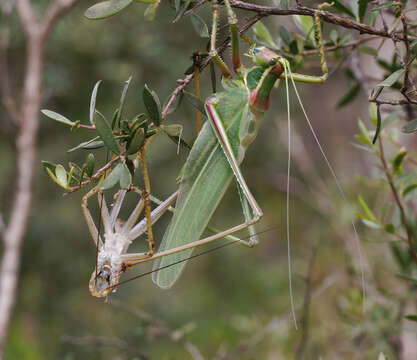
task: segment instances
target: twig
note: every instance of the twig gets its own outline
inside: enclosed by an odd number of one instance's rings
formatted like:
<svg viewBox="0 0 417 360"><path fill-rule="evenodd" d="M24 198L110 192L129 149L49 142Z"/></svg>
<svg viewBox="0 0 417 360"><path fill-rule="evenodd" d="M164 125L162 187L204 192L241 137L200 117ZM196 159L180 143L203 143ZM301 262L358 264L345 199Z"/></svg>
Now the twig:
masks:
<svg viewBox="0 0 417 360"><path fill-rule="evenodd" d="M112 165L120 159L120 156L116 156L105 165L101 168L93 175L87 180L84 181L80 184L76 186L70 188L70 190L63 194L65 196L74 192L89 184L97 179L101 176L101 174L107 170L112 167Z"/></svg>
<svg viewBox="0 0 417 360"><path fill-rule="evenodd" d="M357 22L357 21L344 17L336 15L328 11L320 10L320 17L323 21L347 28L356 30L366 34L377 35L383 37L391 38L395 36L403 41L403 35L396 33L390 33L384 29L377 29L371 26ZM279 15L283 16L290 15L301 15L314 16L317 10L301 6L285 10L278 7L274 7L258 5L250 3L246 3L239 0L230 0L233 7L255 12L266 15Z"/></svg>
<svg viewBox="0 0 417 360"><path fill-rule="evenodd" d="M284 316L274 318L270 321L261 329L253 335L248 339L244 340L238 344L235 348L227 353L221 357L221 360L227 360L240 359L239 354L240 354L255 346L263 340L268 335L282 329L285 324L288 324L288 317L290 316L290 312ZM339 281L342 276L340 273L335 273L324 279L322 283L313 290L311 294L311 299L314 299L320 296L321 294L338 281ZM302 305L297 305L297 311L301 306Z"/></svg>
<svg viewBox="0 0 417 360"><path fill-rule="evenodd" d="M417 256L413 242L412 233L410 226L406 217L404 207L394 183L392 175L389 169L385 158L383 146L381 138L378 139L379 145L379 151L380 149L379 155L386 177L389 184L394 197L394 199L399 209L400 213L401 221L406 231L407 236L407 240L409 247L410 253L412 257L417 266Z"/></svg>
<svg viewBox="0 0 417 360"><path fill-rule="evenodd" d="M102 336L93 336L89 335L87 336L77 337L66 335L61 336L61 342L68 343L73 345L84 346L88 345L101 346L114 347L120 349L124 351L131 356L136 356L143 360L147 360L150 358L129 345L125 340L118 338L113 338Z"/></svg>
<svg viewBox="0 0 417 360"><path fill-rule="evenodd" d="M304 359L304 356L309 336L309 317L311 300L312 282L313 273L315 261L318 249L318 245L314 246L310 259L309 266L308 275L306 279L306 287L304 299L303 304L303 312L301 320L302 326L302 331L301 340L298 347L296 355L296 359L300 360Z"/></svg>
<svg viewBox="0 0 417 360"><path fill-rule="evenodd" d="M365 42L377 39L380 36L374 35L370 35L368 36L359 38L355 40L353 40L341 45L336 45L323 48L325 52L327 52L334 51L339 49L351 47L355 47ZM312 55L319 53L320 49L310 49L312 50L306 50L299 53L303 56L307 56Z"/></svg>
<svg viewBox="0 0 417 360"><path fill-rule="evenodd" d="M169 112L170 107L172 106L178 96L193 79L194 77L194 72L185 77L184 79L177 81L181 84L176 88L175 88L168 102L164 108L162 112L162 118L166 118ZM261 14L258 14L249 19L239 30L240 35L244 33L265 15ZM216 49L218 54L222 54L225 50L230 44L230 36ZM212 57L207 57L202 63L200 67L200 71L209 65L212 60Z"/></svg>

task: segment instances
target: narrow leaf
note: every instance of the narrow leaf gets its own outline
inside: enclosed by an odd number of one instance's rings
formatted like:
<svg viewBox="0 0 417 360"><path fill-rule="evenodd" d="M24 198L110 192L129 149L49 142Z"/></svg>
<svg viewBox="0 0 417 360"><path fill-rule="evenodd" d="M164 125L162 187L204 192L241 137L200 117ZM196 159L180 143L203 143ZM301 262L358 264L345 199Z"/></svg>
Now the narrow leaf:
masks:
<svg viewBox="0 0 417 360"><path fill-rule="evenodd" d="M61 165L60 164L56 166L55 171L55 175L60 185L62 185L65 189L67 186L67 174L65 168Z"/></svg>
<svg viewBox="0 0 417 360"><path fill-rule="evenodd" d="M103 19L112 16L116 14L131 4L133 0L110 0L102 2L96 4L87 9L84 14L88 19L94 20Z"/></svg>
<svg viewBox="0 0 417 360"><path fill-rule="evenodd" d="M353 18L356 18L355 14L347 7L340 1L338 0L333 0L334 5L334 9L335 8L343 13L347 14L348 15Z"/></svg>
<svg viewBox="0 0 417 360"><path fill-rule="evenodd" d="M404 74L405 70L406 69L400 69L394 72L383 81L376 86L380 87L389 87L396 83L403 74Z"/></svg>
<svg viewBox="0 0 417 360"><path fill-rule="evenodd" d="M413 315L415 314L411 315L406 315L405 318L411 321L417 322L417 315Z"/></svg>
<svg viewBox="0 0 417 360"><path fill-rule="evenodd" d="M382 121L381 119L380 106L377 106L376 113L377 111L377 120L376 129L374 137L372 141L373 144L375 144L380 132L381 128Z"/></svg>
<svg viewBox="0 0 417 360"><path fill-rule="evenodd" d="M88 145L94 142L99 139L99 136L97 136L85 142L83 142L72 148L66 151L69 153L75 151L79 149L85 149L87 145Z"/></svg>
<svg viewBox="0 0 417 360"><path fill-rule="evenodd" d="M69 126L73 126L74 124L75 123L68 119L64 116L60 114L50 110L43 109L41 112L48 117L56 121L64 124Z"/></svg>
<svg viewBox="0 0 417 360"><path fill-rule="evenodd" d="M112 152L116 154L120 154L119 146L118 146L117 142L114 137L112 130L110 126L102 114L97 111L95 111L94 118L94 123L99 134L104 143Z"/></svg>
<svg viewBox="0 0 417 360"><path fill-rule="evenodd" d="M187 100L187 102L191 104L194 108L198 110L204 115L206 114L205 110L204 103L201 99L198 98L193 94L189 92L185 91L183 91L185 99Z"/></svg>
<svg viewBox="0 0 417 360"><path fill-rule="evenodd" d="M144 13L144 17L145 21L151 22L152 21L155 19L158 8L160 3L159 1L152 2L154 3L149 4Z"/></svg>
<svg viewBox="0 0 417 360"><path fill-rule="evenodd" d="M408 134L413 133L417 131L417 119L410 120L407 124L402 127L402 132Z"/></svg>
<svg viewBox="0 0 417 360"><path fill-rule="evenodd" d="M129 189L130 186L132 182L132 176L128 168L124 162L122 165L121 163L122 168L120 176L120 187L123 189Z"/></svg>
<svg viewBox="0 0 417 360"><path fill-rule="evenodd" d="M94 116L96 101L97 94L98 88L101 82L101 80L99 80L95 85L93 89L90 101L90 115L89 113L90 122L93 126L94 124Z"/></svg>
<svg viewBox="0 0 417 360"><path fill-rule="evenodd" d="M46 172L47 168L48 169L54 174L55 173L55 169L57 165L53 163L48 161L44 161L42 160L41 162L42 166Z"/></svg>
<svg viewBox="0 0 417 360"><path fill-rule="evenodd" d="M283 26L280 26L279 28L279 32L280 36L284 43L288 46L291 40L291 36L287 29Z"/></svg>
<svg viewBox="0 0 417 360"><path fill-rule="evenodd" d="M391 161L393 169L393 170L396 174L400 175L402 172L403 167L402 167L404 159L408 153L408 151L404 148L397 152Z"/></svg>
<svg viewBox="0 0 417 360"><path fill-rule="evenodd" d="M260 21L257 21L253 27L253 30L256 36L270 47L276 49L277 47L274 40L273 40L272 36L266 26Z"/></svg>
<svg viewBox="0 0 417 360"><path fill-rule="evenodd" d="M137 128L132 136L130 141L127 146L127 153L129 154L133 154L139 151L143 144L144 144L145 138L145 133L143 128Z"/></svg>
<svg viewBox="0 0 417 360"><path fill-rule="evenodd" d="M357 83L352 87L348 90L348 91L338 102L336 106L338 108L344 107L345 106L353 101L358 95L360 91L360 87L361 88L359 83Z"/></svg>
<svg viewBox="0 0 417 360"><path fill-rule="evenodd" d="M124 84L123 90L121 95L119 107L115 116L116 116L115 124L117 124L117 126L120 126L120 120L122 115L125 102L127 93L130 83L132 79L132 76L130 76L128 80L125 81L125 86ZM113 128L113 123L112 126Z"/></svg>
<svg viewBox="0 0 417 360"><path fill-rule="evenodd" d="M89 153L87 157L86 162L85 171L88 176L89 177L91 177L93 175L95 164L95 158L93 154L91 153Z"/></svg>
<svg viewBox="0 0 417 360"><path fill-rule="evenodd" d="M358 195L358 201L361 208L369 220L376 221L376 218L373 213L368 206L365 201L362 197L363 196Z"/></svg>
<svg viewBox="0 0 417 360"><path fill-rule="evenodd" d="M198 15L194 13L192 13L191 16L191 22L195 30L200 37L204 38L208 38L209 36L209 31L207 25L202 18Z"/></svg>
<svg viewBox="0 0 417 360"><path fill-rule="evenodd" d="M155 125L155 126L159 126L161 123L162 118L160 101L156 93L153 91L145 84L145 86L143 92L143 101L145 105L147 111L150 118Z"/></svg>
<svg viewBox="0 0 417 360"><path fill-rule="evenodd" d="M107 190L111 188L117 184L120 180L122 171L123 171L122 163L118 163L116 167L114 167L110 174L106 177L102 183L101 182L100 190Z"/></svg>

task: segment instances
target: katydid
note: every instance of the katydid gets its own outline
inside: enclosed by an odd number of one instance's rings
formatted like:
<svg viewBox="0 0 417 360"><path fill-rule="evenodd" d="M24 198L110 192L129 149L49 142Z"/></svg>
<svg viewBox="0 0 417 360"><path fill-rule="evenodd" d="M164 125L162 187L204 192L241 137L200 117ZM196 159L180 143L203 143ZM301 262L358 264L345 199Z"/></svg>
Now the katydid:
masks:
<svg viewBox="0 0 417 360"><path fill-rule="evenodd" d="M165 252L171 251L176 253L156 259L154 266L153 281L162 288L170 288L179 277L194 247L223 237L249 227L251 236L248 241L241 241L244 245L253 246L257 243L252 226L259 221L263 214L240 171L239 166L243 160L247 148L257 136L258 128L269 105L271 91L277 79L285 79L287 90L287 106L288 104L288 81L301 81L309 83L322 83L326 81L328 74L323 47L320 23L320 9L330 5L325 3L320 6L315 15L315 23L319 37L319 47L323 76L311 76L291 73L288 61L265 47L254 48L251 55L255 66L248 69L244 68L240 60L237 20L228 0L223 0L227 9L231 38L233 68L237 76L233 78L231 72L216 51L215 41L219 13L217 1L213 0L213 22L210 55L222 71L224 91L210 96L204 104L208 120L203 127L191 150L186 163L182 170L175 213L159 249ZM198 241L203 232L233 178L237 180L246 222ZM177 249L186 247L190 249L177 253ZM325 159L331 169L329 162Z"/></svg>

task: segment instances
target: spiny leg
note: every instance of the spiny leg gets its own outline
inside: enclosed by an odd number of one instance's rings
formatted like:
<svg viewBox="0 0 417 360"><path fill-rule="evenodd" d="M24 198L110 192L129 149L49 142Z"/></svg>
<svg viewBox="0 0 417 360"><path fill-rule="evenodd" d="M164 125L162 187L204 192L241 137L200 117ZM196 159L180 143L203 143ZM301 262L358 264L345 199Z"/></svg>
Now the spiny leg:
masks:
<svg viewBox="0 0 417 360"><path fill-rule="evenodd" d="M147 230L149 250L149 256L152 256L154 254L155 248L154 240L152 231L151 212L151 203L149 199L150 191L150 182L149 177L146 160L146 150L142 147L140 151L143 175L144 182L145 188L145 194L143 194L144 199L145 203L145 213L147 224Z"/></svg>
<svg viewBox="0 0 417 360"><path fill-rule="evenodd" d="M82 212L87 224L89 231L96 246L96 247L101 248L103 244L101 239L97 228L92 217L91 213L88 208L88 199L96 194L99 190L99 185L98 185L92 189L86 194L82 197L81 205L82 209Z"/></svg>
<svg viewBox="0 0 417 360"><path fill-rule="evenodd" d="M332 6L332 4L326 3L321 3L318 7L314 15L314 21L317 31L319 50L320 62L323 75L319 76L315 76L292 73L292 77L294 81L304 82L309 83L323 83L327 80L328 76L328 69L326 60L325 55L321 25L320 14L321 10ZM279 78L284 78L285 74L283 73Z"/></svg>

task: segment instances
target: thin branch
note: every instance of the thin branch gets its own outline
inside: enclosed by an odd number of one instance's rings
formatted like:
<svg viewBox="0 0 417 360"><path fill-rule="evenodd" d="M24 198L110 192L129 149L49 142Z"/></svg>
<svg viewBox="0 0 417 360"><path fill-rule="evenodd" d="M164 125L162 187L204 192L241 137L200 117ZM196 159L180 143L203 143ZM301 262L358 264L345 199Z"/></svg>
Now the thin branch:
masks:
<svg viewBox="0 0 417 360"><path fill-rule="evenodd" d="M398 33L390 33L384 29L377 29L371 26L357 22L357 21L344 17L336 15L328 11L321 10L319 11L321 20L346 28L356 30L362 33L390 38L396 37L399 39L403 40L403 35ZM255 12L265 15L276 15L280 16L293 15L301 15L314 16L317 10L301 6L299 6L285 10L281 8L277 7L264 6L243 2L239 0L231 0L232 7Z"/></svg>
<svg viewBox="0 0 417 360"><path fill-rule="evenodd" d="M184 79L178 81L180 84L173 92L168 102L164 108L162 112L162 117L165 118L168 114L171 107L179 95L185 88L194 78L194 72L185 77ZM244 33L252 26L258 21L267 15L262 14L258 14L249 19L239 30L240 36ZM230 36L216 49L218 54L222 54L225 50L230 44ZM212 59L209 55L202 63L200 67L200 71L209 65Z"/></svg>
<svg viewBox="0 0 417 360"><path fill-rule="evenodd" d="M334 51L339 49L351 47L355 47L365 42L367 42L379 38L379 36L375 35L370 35L368 36L359 38L355 40L353 40L341 45L336 45L323 48L325 52L327 52ZM319 53L320 49L313 49L309 50L301 51L300 55L305 56L313 55Z"/></svg>
<svg viewBox="0 0 417 360"><path fill-rule="evenodd" d="M112 165L120 159L120 156L116 156L105 165L101 168L92 176L89 179L82 182L78 185L70 188L69 192L64 193L64 197L65 196L74 192L78 190L96 180L102 175L102 173L112 167Z"/></svg>
<svg viewBox="0 0 417 360"><path fill-rule="evenodd" d="M380 149L379 155L386 177L389 184L394 197L394 199L399 209L400 213L401 221L406 231L410 254L412 255L414 261L417 266L417 254L413 242L412 231L408 222L405 212L403 204L396 188L394 182L392 175L389 169L386 161L382 141L379 137L379 151Z"/></svg>
<svg viewBox="0 0 417 360"><path fill-rule="evenodd" d="M64 12L68 10L74 5L77 0L54 0L50 5L47 10L42 20L42 32L46 37L50 31L55 22Z"/></svg>
<svg viewBox="0 0 417 360"><path fill-rule="evenodd" d="M62 342L80 346L85 346L89 345L100 346L113 347L122 350L131 356L136 356L143 360L147 360L150 358L129 345L125 340L118 338L113 338L102 336L87 336L77 337L65 335L60 338Z"/></svg>

